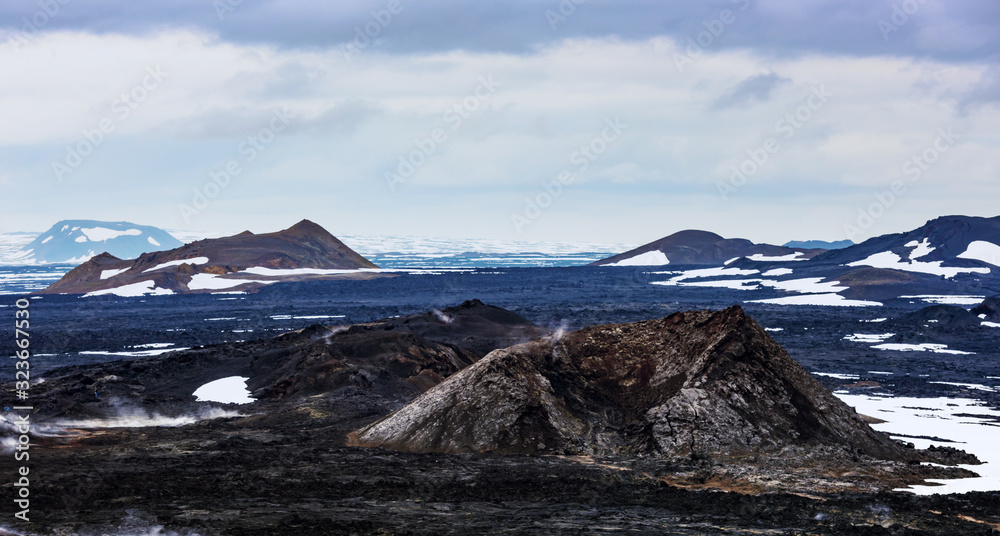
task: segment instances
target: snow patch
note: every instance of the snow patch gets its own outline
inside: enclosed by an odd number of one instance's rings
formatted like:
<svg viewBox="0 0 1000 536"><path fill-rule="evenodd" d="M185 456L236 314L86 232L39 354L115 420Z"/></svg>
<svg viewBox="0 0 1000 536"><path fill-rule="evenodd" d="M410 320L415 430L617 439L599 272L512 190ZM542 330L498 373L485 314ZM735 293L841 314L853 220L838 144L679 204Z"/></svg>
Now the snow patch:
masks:
<svg viewBox="0 0 1000 536"><path fill-rule="evenodd" d="M660 266L670 264L667 256L662 252L658 250L654 250L636 255L632 257L613 263L606 266Z"/></svg>
<svg viewBox="0 0 1000 536"><path fill-rule="evenodd" d="M856 334L845 336L844 340L855 342L870 343L880 343L896 335L892 333L880 334Z"/></svg>
<svg viewBox="0 0 1000 536"><path fill-rule="evenodd" d="M263 267L251 267L238 272L242 274L249 274L274 277L300 275L331 275L361 272L365 269L321 269L309 268L287 269L275 269Z"/></svg>
<svg viewBox="0 0 1000 536"><path fill-rule="evenodd" d="M88 297L106 295L114 295L124 297L135 297L147 295L166 295L175 294L171 289L156 288L154 280L149 280L113 288L87 293L82 297Z"/></svg>
<svg viewBox="0 0 1000 536"><path fill-rule="evenodd" d="M182 264L186 264L199 265L209 263L209 258L204 256L188 259L176 260L163 263L143 271L145 273L169 267L178 266Z"/></svg>
<svg viewBox="0 0 1000 536"><path fill-rule="evenodd" d="M146 238L148 239L147 240L151 245L159 247L162 245L151 236L150 236Z"/></svg>
<svg viewBox="0 0 1000 536"><path fill-rule="evenodd" d="M220 290L227 289L248 283L270 284L277 281L266 281L243 279L222 278L216 274L199 273L192 276L191 280L187 285L189 290Z"/></svg>
<svg viewBox="0 0 1000 536"><path fill-rule="evenodd" d="M770 299L758 300L752 300L748 303L760 303L782 305L805 305L828 306L863 307L872 306L882 306L883 304L879 302L860 300L854 300L848 299L838 294L831 293L829 294L810 294Z"/></svg>
<svg viewBox="0 0 1000 536"><path fill-rule="evenodd" d="M969 389L982 391L989 392L996 392L996 389L991 387L979 384L959 383L954 382L932 381L927 382L933 384L938 384L965 388Z"/></svg>
<svg viewBox="0 0 1000 536"><path fill-rule="evenodd" d="M780 290L791 291L802 293L834 293L849 289L848 287L838 286L840 281L821 282L825 278L819 277L778 281L761 281L762 285L773 287Z"/></svg>
<svg viewBox="0 0 1000 536"><path fill-rule="evenodd" d="M933 353L937 353L959 355L974 355L974 353L948 349L947 344L923 343L919 344L897 343L882 343L871 347L879 350L910 351L929 351Z"/></svg>
<svg viewBox="0 0 1000 536"><path fill-rule="evenodd" d="M980 324L985 327L987 327L1000 328L1000 323L997 323L985 321Z"/></svg>
<svg viewBox="0 0 1000 536"><path fill-rule="evenodd" d="M800 261L807 260L804 258L797 258L805 254L801 252L795 252L790 254L782 256L768 256L758 253L748 257L750 260L764 262L777 262Z"/></svg>
<svg viewBox="0 0 1000 536"><path fill-rule="evenodd" d="M203 385L194 391L193 396L195 396L197 401L239 404L246 404L254 401L245 383L250 377L232 376L213 381Z"/></svg>
<svg viewBox="0 0 1000 536"><path fill-rule="evenodd" d="M131 229L124 231L119 231L101 227L96 227L94 228L82 228L81 232L85 235L88 240L98 242L104 241L120 237L121 236L138 236L143 234L139 229Z"/></svg>
<svg viewBox="0 0 1000 536"><path fill-rule="evenodd" d="M48 242L53 239L53 236L51 235L42 240L41 244L44 244Z"/></svg>
<svg viewBox="0 0 1000 536"><path fill-rule="evenodd" d="M956 256L959 258L977 260L1000 267L1000 246L991 242L981 241L973 241L967 248L965 252Z"/></svg>
<svg viewBox="0 0 1000 536"><path fill-rule="evenodd" d="M971 273L990 274L990 268L973 268L941 267L943 261L925 262L914 261L904 262L900 256L890 251L873 254L865 259L849 263L848 266L868 266L920 273L925 273L952 278L959 273Z"/></svg>
<svg viewBox="0 0 1000 536"><path fill-rule="evenodd" d="M720 280L706 281L684 282L678 284L684 286L722 288L726 288L736 290L756 290L760 288L756 283L762 281L755 279L750 279L746 280ZM666 284L666 282L661 283Z"/></svg>
<svg viewBox="0 0 1000 536"><path fill-rule="evenodd" d="M904 247L914 248L909 255L909 260L914 260L925 256L935 250L936 248L930 245L929 238L925 237L922 242L912 241L904 245Z"/></svg>
<svg viewBox="0 0 1000 536"><path fill-rule="evenodd" d="M767 277L779 277L785 275L793 274L793 270L788 268L778 268L772 269L767 271L762 274L762 276Z"/></svg>
<svg viewBox="0 0 1000 536"><path fill-rule="evenodd" d="M80 355L96 355L120 357L149 357L158 356L170 352L188 350L188 347L180 347L176 348L157 348L141 350L119 351L83 351L77 353Z"/></svg>
<svg viewBox="0 0 1000 536"><path fill-rule="evenodd" d="M687 279L729 276L736 276L758 274L759 270L732 268L717 267L713 268L697 269L685 271L666 281L651 282L654 284L674 286Z"/></svg>
<svg viewBox="0 0 1000 536"><path fill-rule="evenodd" d="M829 377L842 380L856 380L860 379L860 376L853 374L832 373L812 372L813 375Z"/></svg>
<svg viewBox="0 0 1000 536"><path fill-rule="evenodd" d="M919 299L928 303L954 305L976 305L982 302L985 296L942 295L916 295L912 296L900 296L901 299Z"/></svg>
<svg viewBox="0 0 1000 536"><path fill-rule="evenodd" d="M105 280L116 276L130 269L130 268L117 269L107 270L103 270L100 277L101 280Z"/></svg>

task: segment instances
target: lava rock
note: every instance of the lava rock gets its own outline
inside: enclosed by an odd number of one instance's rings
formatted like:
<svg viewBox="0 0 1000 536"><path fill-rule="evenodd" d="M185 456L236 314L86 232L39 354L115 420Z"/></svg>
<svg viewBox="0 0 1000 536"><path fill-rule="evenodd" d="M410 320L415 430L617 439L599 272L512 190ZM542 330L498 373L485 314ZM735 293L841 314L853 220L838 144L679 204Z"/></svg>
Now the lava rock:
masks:
<svg viewBox="0 0 1000 536"><path fill-rule="evenodd" d="M770 336L737 305L722 311L680 312L659 320L585 328L558 339L541 340L497 351L440 384L395 413L352 434L352 444L410 451L441 452L489 452L507 454L628 454L690 459L749 455L777 451L792 445L835 446L881 459L904 459L908 455L885 435L871 429L859 416L808 374Z"/></svg>

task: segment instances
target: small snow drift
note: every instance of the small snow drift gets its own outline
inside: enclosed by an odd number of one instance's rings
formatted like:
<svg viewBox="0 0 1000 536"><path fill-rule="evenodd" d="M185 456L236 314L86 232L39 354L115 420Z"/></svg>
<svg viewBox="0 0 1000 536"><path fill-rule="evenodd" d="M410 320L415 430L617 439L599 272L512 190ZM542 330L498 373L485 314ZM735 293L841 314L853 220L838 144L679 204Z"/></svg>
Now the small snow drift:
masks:
<svg viewBox="0 0 1000 536"><path fill-rule="evenodd" d="M195 396L197 401L206 402L213 402L235 404L248 404L254 401L249 390L247 388L246 382L250 377L232 376L212 381L203 385L194 391L193 396Z"/></svg>
<svg viewBox="0 0 1000 536"><path fill-rule="evenodd" d="M673 458L725 457L777 451L792 445L840 447L884 459L902 459L904 453L891 440L871 429L859 416L807 373L737 305L723 311L680 312L663 319L627 324L596 326L567 334L558 341L540 340L497 351L441 383L391 415L351 434L352 444L424 452L489 452L505 454L612 454L651 455Z"/></svg>

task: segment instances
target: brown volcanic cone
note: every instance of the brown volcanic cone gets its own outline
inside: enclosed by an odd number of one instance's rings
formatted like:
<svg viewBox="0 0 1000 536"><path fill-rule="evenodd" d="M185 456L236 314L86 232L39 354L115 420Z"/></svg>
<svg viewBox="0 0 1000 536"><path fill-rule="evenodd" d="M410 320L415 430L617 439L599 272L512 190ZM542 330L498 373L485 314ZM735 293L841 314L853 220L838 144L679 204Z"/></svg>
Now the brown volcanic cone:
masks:
<svg viewBox="0 0 1000 536"><path fill-rule="evenodd" d="M410 451L587 454L632 454L687 458L732 456L779 451L788 446L834 446L884 459L903 459L902 450L886 436L871 429L857 414L809 375L737 305L722 311L679 312L661 320L593 327L570 333L557 342L541 340L496 351L430 390L396 412L352 434L354 444Z"/></svg>
<svg viewBox="0 0 1000 536"><path fill-rule="evenodd" d="M200 240L172 250L144 254L134 260L120 260L104 252L74 269L42 292L79 294L150 282L154 288L176 292L194 291L188 287L193 275L201 273L219 275L239 281L235 290L244 290L261 286L260 281L270 278L236 273L248 268L295 269L301 268L350 270L378 267L348 247L322 227L308 220L303 220L291 227L278 232L256 235L248 231L229 237ZM102 272L121 269L119 274L101 280ZM162 268L156 268L168 262L192 261ZM208 259L207 263L192 262L203 257Z"/></svg>
<svg viewBox="0 0 1000 536"><path fill-rule="evenodd" d="M738 238L728 239L711 232L696 230L684 230L620 254L593 262L594 266L611 264L627 260L641 254L656 251L663 252L671 265L721 265L731 259L759 254L767 256L783 256L801 252L801 259L808 259L826 251L818 249L791 248L766 244L756 244L748 240Z"/></svg>

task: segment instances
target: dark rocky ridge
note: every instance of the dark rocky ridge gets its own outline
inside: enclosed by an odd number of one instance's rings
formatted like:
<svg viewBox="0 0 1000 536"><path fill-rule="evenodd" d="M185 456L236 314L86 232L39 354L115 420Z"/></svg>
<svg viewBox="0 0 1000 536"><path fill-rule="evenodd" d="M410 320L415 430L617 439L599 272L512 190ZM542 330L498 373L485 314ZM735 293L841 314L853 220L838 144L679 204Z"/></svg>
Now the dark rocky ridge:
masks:
<svg viewBox="0 0 1000 536"><path fill-rule="evenodd" d="M263 340L200 347L154 357L115 361L96 365L64 367L46 374L44 382L32 389L37 419L113 417L121 405L171 416L201 408L192 395L195 389L210 381L229 376L249 376L248 386L258 400L290 405L308 396L323 395L336 402L346 415L386 414L480 358L489 351L543 336L547 332L514 313L473 300L439 311L349 326L328 326L315 325Z"/></svg>
<svg viewBox="0 0 1000 536"><path fill-rule="evenodd" d="M641 254L656 251L664 252L671 265L720 265L732 259L760 254L770 257L784 256L800 252L800 258L809 258L824 252L824 249L812 249L790 248L765 244L757 244L745 239L728 239L711 232L696 230L684 230L626 252L594 262L592 265L606 265L626 260Z"/></svg>
<svg viewBox="0 0 1000 536"><path fill-rule="evenodd" d="M886 436L871 429L858 415L803 370L757 323L736 306L719 312L703 311L676 313L662 320L584 328L555 341L538 341L497 351L424 394L399 411L356 432L354 444L424 452L479 452L535 454L610 454L653 455L671 458L734 457L777 452L791 446L834 447L880 459L902 460L910 455Z"/></svg>
<svg viewBox="0 0 1000 536"><path fill-rule="evenodd" d="M40 293L57 293L80 294L117 288L127 285L152 281L155 288L178 292L189 292L201 290L187 287L195 274L211 274L246 283L238 283L225 290L247 290L261 287L260 281L274 281L280 278L257 275L235 273L253 267L280 269L308 268L331 270L351 270L378 267L352 250L320 226L308 220L303 220L294 226L278 232L256 235L247 231L228 237L196 241L168 251L143 254L133 261L119 259L107 253L103 253L80 265ZM299 280L338 276L302 276L281 277L280 280ZM125 270L120 274L104 279L100 277L105 270ZM200 264L180 262L200 258L207 257L209 262ZM177 265L146 272L162 264L171 262L181 263Z"/></svg>
<svg viewBox="0 0 1000 536"><path fill-rule="evenodd" d="M987 315L982 319L985 320L995 322L1000 322L1000 296L994 296L984 300L984 301L972 309L971 313L979 317L979 315Z"/></svg>
<svg viewBox="0 0 1000 536"><path fill-rule="evenodd" d="M976 314L956 305L941 304L929 306L894 320L889 325L894 327L915 329L928 328L951 331L959 330L963 331L980 327L981 321Z"/></svg>
<svg viewBox="0 0 1000 536"><path fill-rule="evenodd" d="M894 334L881 342L886 343L915 344L942 344L953 350L961 349L971 339L986 341L996 338L998 329L981 325L984 321L974 313L960 306L940 304L929 306L887 321L884 325L885 332ZM974 351L967 355L961 353L957 359L978 359Z"/></svg>

